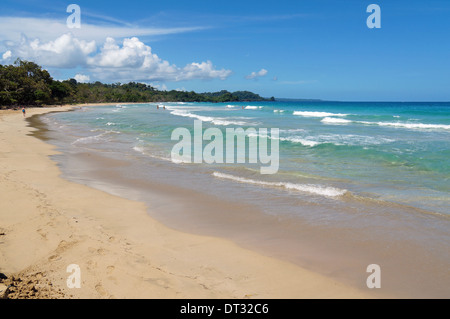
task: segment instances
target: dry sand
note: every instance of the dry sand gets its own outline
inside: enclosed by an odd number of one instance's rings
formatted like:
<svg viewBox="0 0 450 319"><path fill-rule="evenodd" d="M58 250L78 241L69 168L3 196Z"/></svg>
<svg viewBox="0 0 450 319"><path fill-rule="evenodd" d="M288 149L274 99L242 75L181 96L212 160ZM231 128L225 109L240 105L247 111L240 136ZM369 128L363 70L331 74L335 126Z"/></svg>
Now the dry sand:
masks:
<svg viewBox="0 0 450 319"><path fill-rule="evenodd" d="M142 203L132 201L62 179L58 167L48 156L56 153L54 147L28 134L34 129L28 126L20 111L0 111L0 272L6 275L5 284L12 285L8 298L259 298L367 298L370 294L289 263L271 258L240 247L228 240L179 232L169 228L149 217L146 206ZM78 264L81 270L81 288L68 289L66 281L69 275L66 268L71 264ZM27 116L54 111L66 111L74 106L27 109Z"/></svg>

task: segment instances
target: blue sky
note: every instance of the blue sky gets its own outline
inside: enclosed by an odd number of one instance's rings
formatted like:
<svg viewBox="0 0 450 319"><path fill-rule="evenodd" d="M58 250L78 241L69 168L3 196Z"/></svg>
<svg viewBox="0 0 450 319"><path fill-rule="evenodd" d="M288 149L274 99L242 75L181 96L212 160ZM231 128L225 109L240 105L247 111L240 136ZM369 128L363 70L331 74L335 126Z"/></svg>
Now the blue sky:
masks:
<svg viewBox="0 0 450 319"><path fill-rule="evenodd" d="M47 68L56 79L65 79L77 76L80 81L126 82L131 81L145 82L163 89L181 89L190 91L249 90L265 96L355 101L450 101L450 0L412 1L311 0L283 1L134 1L60 1L2 0L0 18L0 63L7 64L19 57L37 62ZM67 6L73 2L81 7L81 29L70 29L66 26ZM381 29L368 29L366 7L373 2L381 7Z"/></svg>

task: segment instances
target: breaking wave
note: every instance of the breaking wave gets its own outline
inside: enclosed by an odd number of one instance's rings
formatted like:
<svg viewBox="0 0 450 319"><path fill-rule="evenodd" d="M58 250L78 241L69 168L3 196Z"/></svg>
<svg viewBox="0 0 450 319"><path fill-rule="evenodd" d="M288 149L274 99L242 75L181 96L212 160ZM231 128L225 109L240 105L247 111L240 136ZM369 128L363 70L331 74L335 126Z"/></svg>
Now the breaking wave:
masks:
<svg viewBox="0 0 450 319"><path fill-rule="evenodd" d="M250 179L222 173L218 172L213 172L212 176L219 178L230 180L242 183L250 184L268 187L281 188L289 190L293 190L297 191L310 193L315 195L319 195L329 197L338 197L343 195L348 192L347 190L330 187L326 187L318 185L306 184L300 184L285 182L269 182Z"/></svg>

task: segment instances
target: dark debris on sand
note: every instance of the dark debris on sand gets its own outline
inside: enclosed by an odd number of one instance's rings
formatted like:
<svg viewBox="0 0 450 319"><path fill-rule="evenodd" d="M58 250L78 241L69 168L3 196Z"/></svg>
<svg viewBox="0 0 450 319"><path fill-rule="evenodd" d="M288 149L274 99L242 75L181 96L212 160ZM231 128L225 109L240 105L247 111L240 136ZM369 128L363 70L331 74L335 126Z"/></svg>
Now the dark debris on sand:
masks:
<svg viewBox="0 0 450 319"><path fill-rule="evenodd" d="M0 273L0 299L61 299L70 298L60 290L62 289L56 289L44 274L39 272L32 274L22 274L7 276L4 274Z"/></svg>

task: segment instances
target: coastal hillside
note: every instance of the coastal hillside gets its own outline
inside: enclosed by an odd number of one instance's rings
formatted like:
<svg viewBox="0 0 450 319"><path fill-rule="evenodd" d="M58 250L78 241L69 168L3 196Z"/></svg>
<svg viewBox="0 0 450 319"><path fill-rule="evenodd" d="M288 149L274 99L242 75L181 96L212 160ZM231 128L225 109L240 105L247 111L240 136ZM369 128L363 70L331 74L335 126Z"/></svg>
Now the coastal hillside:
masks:
<svg viewBox="0 0 450 319"><path fill-rule="evenodd" d="M168 91L158 90L148 84L132 82L125 84L118 83L106 84L100 82L88 83L80 83L73 79L62 81L54 80L49 72L34 62L24 61L19 59L12 65L0 65L0 108L7 108L22 106L38 106L54 104L101 103L151 102L228 102L251 101L265 101L274 100L274 98L266 99L254 93L246 91L231 92L224 90L218 92L200 93L174 90Z"/></svg>

